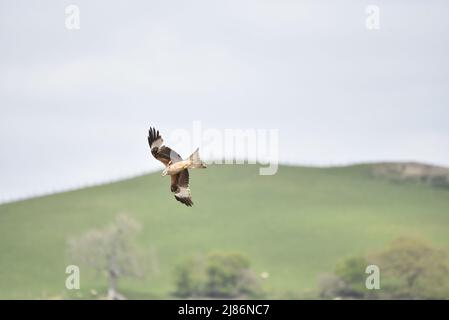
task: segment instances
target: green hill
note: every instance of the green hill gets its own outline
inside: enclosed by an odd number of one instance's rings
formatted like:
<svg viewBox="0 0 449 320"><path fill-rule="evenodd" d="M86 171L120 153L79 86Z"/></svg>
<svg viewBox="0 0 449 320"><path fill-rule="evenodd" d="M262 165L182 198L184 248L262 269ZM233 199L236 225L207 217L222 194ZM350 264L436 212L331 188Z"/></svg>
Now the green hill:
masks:
<svg viewBox="0 0 449 320"><path fill-rule="evenodd" d="M169 179L156 173L114 183L7 204L0 205L0 298L44 298L74 296L65 289L65 268L70 262L67 256L67 238L78 236L90 229L106 226L118 213L125 212L143 225L138 241L146 249L156 251L158 259L153 272L144 279L120 281L119 288L130 297L143 298L167 298L174 289L173 271L176 264L194 253L204 253L215 250L240 252L248 256L256 273L269 272L269 278L263 281L263 286L278 298L289 293L294 294L316 289L319 275L332 271L336 261L343 257L379 248L398 236L409 235L425 238L449 250L449 189L433 187L423 183L394 181L372 174L372 165L362 165L334 168L314 168L281 166L275 176L259 176L258 167L248 165L232 166L216 165L204 170L197 170L191 173L191 185L195 207L189 208L177 203L169 191ZM81 270L81 297L90 297L90 289L101 291L105 289L105 279L86 274Z"/></svg>

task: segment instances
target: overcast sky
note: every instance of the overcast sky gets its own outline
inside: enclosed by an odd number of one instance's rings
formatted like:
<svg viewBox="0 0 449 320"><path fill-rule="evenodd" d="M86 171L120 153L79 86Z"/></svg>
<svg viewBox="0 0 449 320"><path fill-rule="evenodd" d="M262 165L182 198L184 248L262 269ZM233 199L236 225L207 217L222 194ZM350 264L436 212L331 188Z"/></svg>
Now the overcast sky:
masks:
<svg viewBox="0 0 449 320"><path fill-rule="evenodd" d="M150 157L146 142L146 131L152 124L168 135L176 128L191 130L193 121L200 121L204 128L279 129L279 155L281 162L312 165L330 165L372 161L420 161L449 166L449 1L415 1L278 1L213 1L171 0L147 1L34 1L0 0L0 201L106 181L161 168L160 164ZM67 30L65 7L74 3L80 8L80 30ZM373 4L380 8L380 30L366 29L366 6ZM179 145L176 150L187 157L191 147Z"/></svg>

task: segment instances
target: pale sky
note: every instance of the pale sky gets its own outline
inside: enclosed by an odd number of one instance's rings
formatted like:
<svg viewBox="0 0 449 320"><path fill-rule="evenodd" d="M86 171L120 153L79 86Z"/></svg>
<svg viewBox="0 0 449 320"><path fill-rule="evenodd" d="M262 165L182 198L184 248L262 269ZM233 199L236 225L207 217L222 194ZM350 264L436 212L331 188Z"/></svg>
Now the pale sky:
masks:
<svg viewBox="0 0 449 320"><path fill-rule="evenodd" d="M279 129L279 155L281 163L315 165L335 165L373 161L420 161L449 166L449 2L428 0L366 1L278 1L242 0L166 1L36 1L0 0L0 201L4 201L106 181L163 168L149 154L146 138L149 125L157 126L166 137L176 128L191 129L194 120L209 128ZM65 9L71 3L80 8L80 30L67 30ZM380 30L368 30L365 25L367 5L377 5L380 10ZM177 146L180 153L187 157L190 147Z"/></svg>

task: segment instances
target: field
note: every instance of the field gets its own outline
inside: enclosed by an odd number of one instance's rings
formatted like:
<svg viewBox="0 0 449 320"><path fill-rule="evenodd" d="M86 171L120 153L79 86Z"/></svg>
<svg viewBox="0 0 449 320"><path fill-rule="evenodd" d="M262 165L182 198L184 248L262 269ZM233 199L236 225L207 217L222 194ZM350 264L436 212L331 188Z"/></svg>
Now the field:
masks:
<svg viewBox="0 0 449 320"><path fill-rule="evenodd" d="M215 251L235 251L247 255L256 273L269 272L269 277L263 281L263 286L274 298L306 297L316 290L320 275L331 272L336 262L343 257L381 248L389 241L400 236L415 236L429 240L436 245L449 250L449 189L431 187L420 183L396 182L372 176L370 165L324 168L281 166L275 176L260 176L256 165L216 165L204 170L197 170L191 173L191 185L195 207L189 208L175 201L169 191L169 179L158 172L114 183L6 204L0 206L0 298L92 298L91 289L103 292L106 286L106 279L81 269L81 291L75 294L65 289L65 267L71 262L67 254L67 240L91 229L106 226L119 213L126 213L142 224L142 230L138 237L140 245L158 259L151 259L151 272L143 279L122 279L119 284L120 291L130 298L170 298L174 288L174 268L179 262L193 254Z"/></svg>

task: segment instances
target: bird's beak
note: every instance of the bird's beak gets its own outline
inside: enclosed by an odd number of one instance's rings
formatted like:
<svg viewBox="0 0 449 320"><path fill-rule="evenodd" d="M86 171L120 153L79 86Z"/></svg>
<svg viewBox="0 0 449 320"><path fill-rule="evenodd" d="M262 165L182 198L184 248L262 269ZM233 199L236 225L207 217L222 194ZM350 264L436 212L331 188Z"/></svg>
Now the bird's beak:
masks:
<svg viewBox="0 0 449 320"><path fill-rule="evenodd" d="M167 171L165 169L162 173L162 176L166 176L167 175Z"/></svg>

